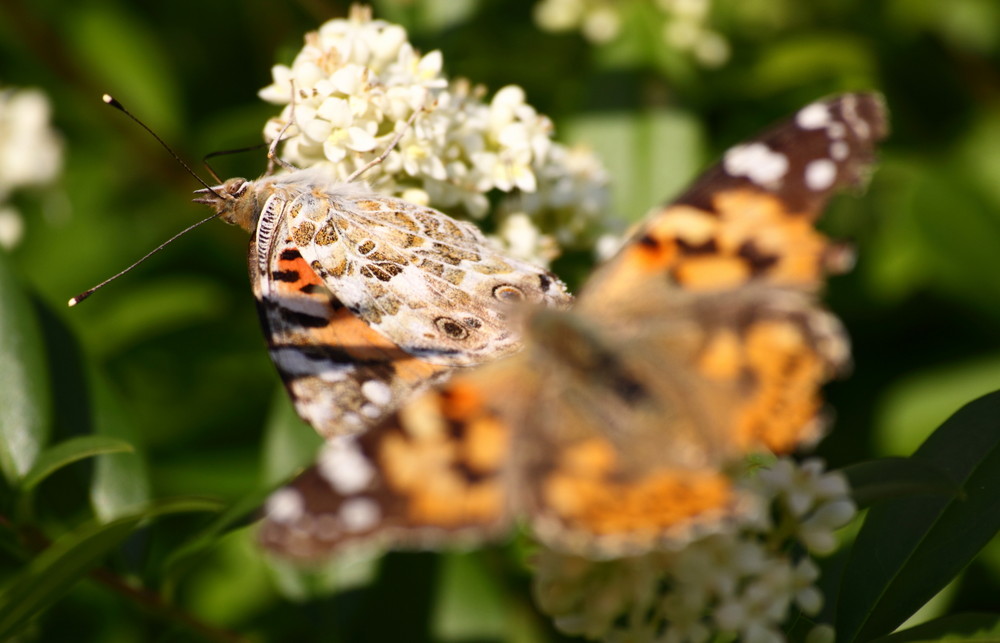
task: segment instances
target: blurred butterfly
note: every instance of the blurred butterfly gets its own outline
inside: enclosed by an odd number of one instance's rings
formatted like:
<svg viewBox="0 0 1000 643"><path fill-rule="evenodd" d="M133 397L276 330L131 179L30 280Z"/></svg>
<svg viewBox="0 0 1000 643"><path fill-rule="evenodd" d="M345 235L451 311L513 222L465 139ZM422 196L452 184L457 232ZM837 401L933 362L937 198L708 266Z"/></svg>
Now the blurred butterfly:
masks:
<svg viewBox="0 0 1000 643"><path fill-rule="evenodd" d="M878 143L888 132L882 98L872 94L846 94L810 105L762 136L732 148L678 199L653 213L615 257L595 271L571 311L537 307L525 313L523 351L496 362L456 374L448 382L411 400L363 435L335 437L323 447L316 465L270 497L259 536L266 547L285 556L311 558L370 542L397 547L431 547L462 540L474 542L506 531L514 519L523 519L541 542L567 552L596 557L620 556L676 544L722 526L749 506L733 484L729 468L752 450L786 452L820 438L824 427L820 387L848 366L850 349L840 322L816 303L825 275L846 268L844 247L829 242L813 225L835 190L863 182Z"/></svg>

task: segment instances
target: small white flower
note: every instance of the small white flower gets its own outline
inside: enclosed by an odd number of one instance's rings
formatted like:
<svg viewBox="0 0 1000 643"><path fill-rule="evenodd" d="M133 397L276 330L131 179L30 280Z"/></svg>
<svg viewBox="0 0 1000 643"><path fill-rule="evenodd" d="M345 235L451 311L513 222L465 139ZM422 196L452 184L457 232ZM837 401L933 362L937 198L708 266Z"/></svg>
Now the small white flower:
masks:
<svg viewBox="0 0 1000 643"><path fill-rule="evenodd" d="M7 249L13 248L21 241L24 231L24 225L23 220L19 212L11 206L7 205L0 205L0 247Z"/></svg>
<svg viewBox="0 0 1000 643"><path fill-rule="evenodd" d="M11 248L19 243L24 233L24 223L18 210L6 202L13 191L44 186L52 182L61 171L63 150L60 138L51 126L51 109L48 99L41 91L33 89L9 89L0 89L0 247Z"/></svg>
<svg viewBox="0 0 1000 643"><path fill-rule="evenodd" d="M396 195L420 193L429 204L457 217L480 218L489 213L491 196L497 201L498 228L514 211L528 217L538 237L528 242L523 226L499 237L535 247L537 254L526 258L543 263L559 255L559 246L590 246L608 218L607 175L591 152L571 151L552 140L553 123L528 104L523 89L513 85L502 88L486 103L484 90L460 79L449 81L442 72L444 62L441 53L416 54L403 28L371 17L370 11L355 6L347 20L331 20L306 38L306 43L291 65L273 67L273 84L259 91L262 99L285 106L265 127L265 139L274 140L294 116L294 126L286 129L278 153L299 168L328 163L342 180L379 154L416 110L423 110L380 166L371 169L364 178L381 192ZM289 88L295 83L294 102Z"/></svg>
<svg viewBox="0 0 1000 643"><path fill-rule="evenodd" d="M660 13L660 21L655 27L661 30L664 44L679 53L690 57L697 63L707 67L718 67L728 61L730 53L729 43L722 35L710 28L710 0L657 0L653 5ZM623 12L628 10L628 4L612 0L541 0L535 5L534 14L535 22L542 29L555 32L577 30L589 41L599 45L613 41L622 35Z"/></svg>

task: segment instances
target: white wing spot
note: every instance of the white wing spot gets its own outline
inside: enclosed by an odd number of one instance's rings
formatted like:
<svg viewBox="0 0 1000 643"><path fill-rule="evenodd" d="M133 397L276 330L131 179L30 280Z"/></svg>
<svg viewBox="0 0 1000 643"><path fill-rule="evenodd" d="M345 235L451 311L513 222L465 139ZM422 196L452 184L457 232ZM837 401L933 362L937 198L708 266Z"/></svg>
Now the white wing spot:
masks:
<svg viewBox="0 0 1000 643"><path fill-rule="evenodd" d="M311 360L300 350L296 350L285 347L279 347L271 350L272 359L282 372L297 375L317 375L325 381L340 381L344 379L345 373L351 369L352 365L335 362L328 360Z"/></svg>
<svg viewBox="0 0 1000 643"><path fill-rule="evenodd" d="M364 404L360 410L362 415L368 418L373 419L379 417L383 411L379 407L373 404Z"/></svg>
<svg viewBox="0 0 1000 643"><path fill-rule="evenodd" d="M851 95L845 97L842 103L843 115L844 120L854 131L859 138L866 139L871 135L870 127L857 111L858 105L856 98Z"/></svg>
<svg viewBox="0 0 1000 643"><path fill-rule="evenodd" d="M845 160L849 154L849 147L847 143L843 141L835 141L831 143L829 150L830 155L834 160L841 161Z"/></svg>
<svg viewBox="0 0 1000 643"><path fill-rule="evenodd" d="M294 522L303 515L304 507L304 500L300 492L292 488L282 488L271 494L266 503L265 511L268 519L280 523L290 523Z"/></svg>
<svg viewBox="0 0 1000 643"><path fill-rule="evenodd" d="M837 176L837 168L835 163L828 159L817 159L807 164L805 170L805 182L808 188L815 191L820 191L825 190L832 186Z"/></svg>
<svg viewBox="0 0 1000 643"><path fill-rule="evenodd" d="M830 112L827 106L821 103L813 103L801 109L796 116L796 122L799 127L809 130L814 129L818 129L826 126L830 123L831 117Z"/></svg>
<svg viewBox="0 0 1000 643"><path fill-rule="evenodd" d="M354 498L344 502L340 509L339 516L345 530L351 532L357 532L370 529L376 525L381 517L381 512L376 502L366 498Z"/></svg>
<svg viewBox="0 0 1000 643"><path fill-rule="evenodd" d="M361 391L362 395L374 404L380 406L386 406L392 399L392 389L385 383L378 380L368 380L361 385Z"/></svg>
<svg viewBox="0 0 1000 643"><path fill-rule="evenodd" d="M785 176L789 164L786 156L769 148L765 144L757 142L733 147L726 152L723 162L725 171L734 176L745 176L751 181L757 184L766 186L778 182Z"/></svg>
<svg viewBox="0 0 1000 643"><path fill-rule="evenodd" d="M360 450L355 440L348 436L337 436L327 442L320 455L317 464L319 472L339 494L347 495L359 492L366 488L374 478L376 472L374 468Z"/></svg>

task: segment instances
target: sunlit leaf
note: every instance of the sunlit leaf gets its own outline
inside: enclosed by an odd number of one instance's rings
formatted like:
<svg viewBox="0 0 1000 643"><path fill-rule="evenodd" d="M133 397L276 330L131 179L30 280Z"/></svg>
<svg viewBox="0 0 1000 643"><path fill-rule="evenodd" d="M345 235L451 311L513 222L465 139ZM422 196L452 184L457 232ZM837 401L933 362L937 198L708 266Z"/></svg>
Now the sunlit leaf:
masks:
<svg viewBox="0 0 1000 643"><path fill-rule="evenodd" d="M996 614L974 613L945 616L893 634L888 636L876 639L876 643L927 643L945 641L956 643L967 641L995 642L1000 639L1000 617Z"/></svg>
<svg viewBox="0 0 1000 643"><path fill-rule="evenodd" d="M128 454L111 454L98 456L90 487L90 500L97 516L106 521L129 514L148 504L151 499L149 476L144 454L135 452ZM92 399L95 418L93 423L94 429L100 435L113 440L120 439L132 444L141 444L142 437L134 425L123 419L117 400L101 377L94 375L90 379L94 393Z"/></svg>
<svg viewBox="0 0 1000 643"><path fill-rule="evenodd" d="M580 116L567 123L567 139L587 145L597 153L612 173L614 211L629 221L638 221L653 207L676 195L705 163L702 131L697 119L686 113L675 110L652 110L640 114L626 113Z"/></svg>
<svg viewBox="0 0 1000 643"><path fill-rule="evenodd" d="M48 385L43 346L33 311L13 273L9 269L5 255L0 251L0 471L11 484L23 476L30 470L49 437L51 396Z"/></svg>
<svg viewBox="0 0 1000 643"><path fill-rule="evenodd" d="M97 435L75 437L59 443L47 449L40 454L31 470L24 477L21 482L21 489L29 492L47 477L56 471L74 462L101 454L121 452L130 452L134 449L129 443L116 439Z"/></svg>
<svg viewBox="0 0 1000 643"><path fill-rule="evenodd" d="M914 371L888 388L883 395L875 426L875 439L881 453L895 455L913 452L933 431L937 426L951 415L955 409L971 398L989 393L995 389L1000 381L1000 354L982 354L973 360L953 361L947 364Z"/></svg>

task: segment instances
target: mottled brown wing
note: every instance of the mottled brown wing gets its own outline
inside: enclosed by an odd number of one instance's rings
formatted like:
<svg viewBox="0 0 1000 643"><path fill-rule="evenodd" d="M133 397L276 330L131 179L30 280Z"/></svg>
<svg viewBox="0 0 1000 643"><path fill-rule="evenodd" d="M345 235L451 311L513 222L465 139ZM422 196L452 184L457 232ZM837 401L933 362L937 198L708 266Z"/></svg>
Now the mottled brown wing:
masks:
<svg viewBox="0 0 1000 643"><path fill-rule="evenodd" d="M358 432L379 421L414 393L446 375L447 367L428 363L409 354L350 312L328 289L306 262L293 244L280 238L270 249L270 257L262 271L253 252L257 240L251 242L250 270L259 316L271 357L300 416L324 437ZM287 228L281 225L279 234Z"/></svg>

